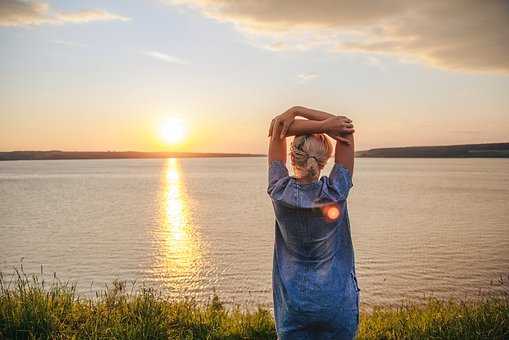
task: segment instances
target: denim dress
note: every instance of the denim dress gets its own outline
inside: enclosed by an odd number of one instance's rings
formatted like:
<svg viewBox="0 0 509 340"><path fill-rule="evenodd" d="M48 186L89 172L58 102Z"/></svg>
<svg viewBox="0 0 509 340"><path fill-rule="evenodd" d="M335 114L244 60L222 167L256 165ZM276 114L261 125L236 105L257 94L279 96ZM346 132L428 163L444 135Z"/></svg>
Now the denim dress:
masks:
<svg viewBox="0 0 509 340"><path fill-rule="evenodd" d="M303 184L290 177L283 161L272 161L269 166L269 176L268 193L271 198L275 214L275 237L272 278L275 321L278 339L354 339L356 334L359 318L359 290L355 273L354 254L351 237L347 206L347 197L352 184L351 175L347 169L338 164L334 165L329 176L323 176L318 180L309 184Z"/></svg>

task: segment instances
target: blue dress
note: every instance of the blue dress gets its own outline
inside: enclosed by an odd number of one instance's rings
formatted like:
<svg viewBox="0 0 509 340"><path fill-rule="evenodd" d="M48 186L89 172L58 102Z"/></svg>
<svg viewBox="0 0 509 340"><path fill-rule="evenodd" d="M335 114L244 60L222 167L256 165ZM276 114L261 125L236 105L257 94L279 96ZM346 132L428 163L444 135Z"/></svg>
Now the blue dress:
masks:
<svg viewBox="0 0 509 340"><path fill-rule="evenodd" d="M356 334L359 318L359 290L355 273L354 256L346 201L352 184L351 175L347 169L335 163L329 177L325 176L310 184L298 183L289 173L283 161L272 161L269 167L269 177L268 192L273 204L276 219L272 282L276 328L279 339L354 339Z"/></svg>

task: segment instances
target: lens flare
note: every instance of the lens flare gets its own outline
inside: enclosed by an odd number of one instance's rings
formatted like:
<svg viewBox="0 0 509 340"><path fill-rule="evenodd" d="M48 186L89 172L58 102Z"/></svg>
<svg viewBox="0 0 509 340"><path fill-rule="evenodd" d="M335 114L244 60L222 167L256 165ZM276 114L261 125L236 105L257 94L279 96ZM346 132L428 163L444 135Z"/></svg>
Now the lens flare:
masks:
<svg viewBox="0 0 509 340"><path fill-rule="evenodd" d="M338 208L334 206L327 210L327 217L332 220L336 220L340 215L340 212Z"/></svg>
<svg viewBox="0 0 509 340"><path fill-rule="evenodd" d="M341 213L340 206L332 204L333 205L328 205L322 208L322 210L324 217L326 221L331 222L337 220L341 215Z"/></svg>

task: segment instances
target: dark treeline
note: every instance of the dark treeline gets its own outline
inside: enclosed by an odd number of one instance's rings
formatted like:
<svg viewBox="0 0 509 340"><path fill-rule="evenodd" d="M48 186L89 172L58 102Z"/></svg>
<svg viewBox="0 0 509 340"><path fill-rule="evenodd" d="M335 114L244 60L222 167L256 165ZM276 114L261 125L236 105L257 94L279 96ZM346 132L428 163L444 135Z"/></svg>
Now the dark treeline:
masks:
<svg viewBox="0 0 509 340"><path fill-rule="evenodd" d="M486 144L473 144L438 146L419 146L384 148L378 148L356 152L356 157L400 158L509 158L509 143L488 143ZM126 159L131 158L135 159L154 158L206 158L229 157L265 157L265 154L233 153L207 153L185 152L153 152L119 151L91 152L83 151L66 151L52 150L50 151L22 151L0 152L0 161L5 160L54 160L77 159Z"/></svg>
<svg viewBox="0 0 509 340"><path fill-rule="evenodd" d="M51 151L22 151L0 152L0 160L54 160L77 159L123 159L132 158L136 159L151 158L206 158L229 157L260 157L266 155L254 154L228 153L203 153L181 152L146 152L124 151L89 152L82 152L53 150Z"/></svg>
<svg viewBox="0 0 509 340"><path fill-rule="evenodd" d="M488 144L475 144L459 145L437 146L421 146L405 147L383 148L379 148L356 152L356 157L370 157L393 158L509 158L509 143L490 143Z"/></svg>

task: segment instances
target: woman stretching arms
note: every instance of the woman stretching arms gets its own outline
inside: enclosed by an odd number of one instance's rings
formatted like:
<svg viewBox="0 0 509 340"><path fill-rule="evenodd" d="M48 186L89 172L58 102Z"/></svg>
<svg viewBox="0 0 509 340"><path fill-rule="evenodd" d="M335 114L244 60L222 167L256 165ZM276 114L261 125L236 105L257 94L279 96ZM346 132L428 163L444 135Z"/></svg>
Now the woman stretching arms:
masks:
<svg viewBox="0 0 509 340"><path fill-rule="evenodd" d="M350 119L302 107L293 107L273 120L270 127L269 164L269 177L268 192L273 204L276 222L273 271L273 297L277 333L280 339L354 339L357 330L359 315L359 291L355 273L354 256L347 207L347 196L352 184L354 157L353 125ZM329 176L320 177L320 172L333 152L331 143L327 135L335 139L334 165ZM291 162L295 176L290 178L286 165L286 136L295 136L291 145ZM306 118L296 120L297 115Z"/></svg>

